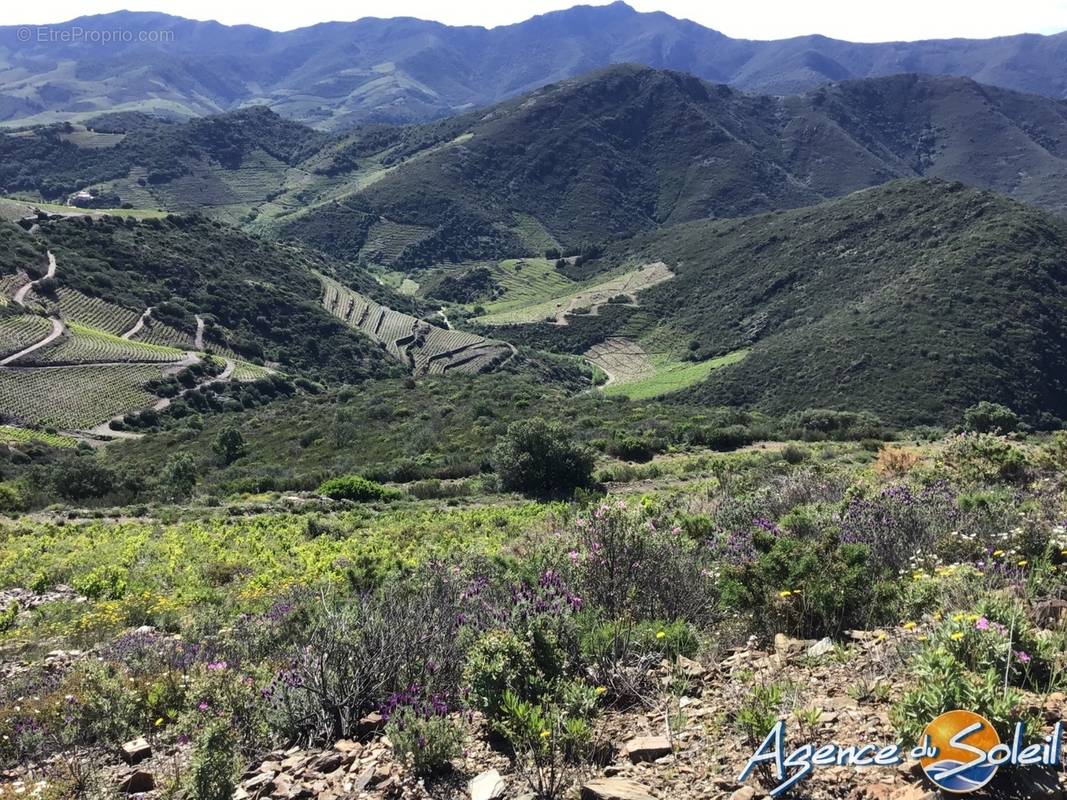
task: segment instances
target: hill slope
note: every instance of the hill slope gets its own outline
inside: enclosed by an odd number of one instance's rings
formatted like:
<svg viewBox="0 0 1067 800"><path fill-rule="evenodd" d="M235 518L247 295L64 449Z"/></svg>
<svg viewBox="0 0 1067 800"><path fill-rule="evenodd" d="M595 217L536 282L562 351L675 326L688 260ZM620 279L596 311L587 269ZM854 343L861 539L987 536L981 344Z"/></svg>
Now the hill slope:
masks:
<svg viewBox="0 0 1067 800"><path fill-rule="evenodd" d="M566 328L542 325L493 330L500 337L573 351L617 335L675 350L678 357L699 361L748 349L744 358L710 372L706 381L686 391L687 399L703 402L754 405L775 414L814 406L873 411L887 420L909 424L954 422L963 409L983 398L1005 403L1036 420L1067 417L1067 224L1047 214L990 194L935 179L891 183L814 207L736 220L695 222L652 233L615 246L608 261L634 263L662 258L676 277L638 294L641 307L594 318L574 318Z"/></svg>
<svg viewBox="0 0 1067 800"><path fill-rule="evenodd" d="M326 23L281 34L249 26L227 26L153 13L124 12L81 18L47 28L24 43L16 26L0 28L0 58L5 69L0 82L0 120L52 121L86 117L103 110L147 110L179 116L202 115L252 104L266 104L283 114L330 130L365 121L407 122L430 119L489 104L606 65L629 62L684 71L751 91L785 94L807 90L826 81L912 72L966 76L987 83L1062 99L1067 91L1067 36L1020 35L990 39L857 44L814 35L777 41L739 40L663 13L639 13L622 2L596 7L579 6L499 28L453 27L409 18L361 20L347 23ZM129 31L129 40L88 43L85 37L62 41L48 35L77 27L87 31Z"/></svg>

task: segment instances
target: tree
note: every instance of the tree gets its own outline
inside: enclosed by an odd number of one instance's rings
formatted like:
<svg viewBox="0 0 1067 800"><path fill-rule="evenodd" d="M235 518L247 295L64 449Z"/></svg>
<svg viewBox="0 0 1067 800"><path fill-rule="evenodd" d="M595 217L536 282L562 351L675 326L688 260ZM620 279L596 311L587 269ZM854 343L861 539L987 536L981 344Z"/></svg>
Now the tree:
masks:
<svg viewBox="0 0 1067 800"><path fill-rule="evenodd" d="M218 455L225 465L229 465L238 458L245 454L247 447L246 441L240 431L233 427L226 427L219 432L213 444L213 451Z"/></svg>
<svg viewBox="0 0 1067 800"><path fill-rule="evenodd" d="M540 496L571 494L576 488L590 486L595 463L593 455L588 449L574 442L570 433L557 424L536 418L513 423L493 451L492 462L504 488Z"/></svg>
<svg viewBox="0 0 1067 800"><path fill-rule="evenodd" d="M982 401L965 410L963 425L966 430L982 433L1009 433L1018 429L1019 419L1016 413L1006 406L988 401Z"/></svg>
<svg viewBox="0 0 1067 800"><path fill-rule="evenodd" d="M169 460L162 470L160 478L161 493L168 499L177 500L188 498L192 493L198 478L196 465L191 457L186 454L180 454Z"/></svg>

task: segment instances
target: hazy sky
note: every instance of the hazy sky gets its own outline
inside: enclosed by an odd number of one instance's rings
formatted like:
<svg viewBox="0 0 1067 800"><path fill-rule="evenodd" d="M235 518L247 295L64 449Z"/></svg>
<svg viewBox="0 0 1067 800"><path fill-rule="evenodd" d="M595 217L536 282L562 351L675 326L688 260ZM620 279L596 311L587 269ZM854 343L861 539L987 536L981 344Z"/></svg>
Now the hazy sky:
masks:
<svg viewBox="0 0 1067 800"><path fill-rule="evenodd" d="M691 19L735 37L768 39L815 33L856 41L960 37L982 38L1023 32L1052 33L1067 30L1067 0L1015 0L1006 3L989 0L894 0L884 3L866 3L861 0L658 0L629 0L631 5L641 11L661 10L677 17ZM248 23L277 30L286 30L325 21L357 19L366 16L412 16L454 24L500 25L518 22L533 15L575 4L564 0L515 0L491 2L484 0L367 0L352 2L333 0L301 0L295 3L242 0L223 2L216 0L51 0L46 4L12 2L0 4L0 24L55 23L83 15L124 9L162 11L195 19L214 19L227 24ZM602 4L603 0L591 0L591 4Z"/></svg>

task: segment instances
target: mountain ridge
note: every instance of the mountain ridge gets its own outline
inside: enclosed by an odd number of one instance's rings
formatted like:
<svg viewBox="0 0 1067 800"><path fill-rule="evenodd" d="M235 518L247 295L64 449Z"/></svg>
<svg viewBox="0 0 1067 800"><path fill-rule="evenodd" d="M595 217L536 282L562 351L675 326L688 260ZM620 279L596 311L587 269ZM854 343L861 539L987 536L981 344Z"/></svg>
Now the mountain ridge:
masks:
<svg viewBox="0 0 1067 800"><path fill-rule="evenodd" d="M82 118L104 110L152 110L182 117L216 113L245 105L266 104L286 116L332 131L365 121L403 122L424 121L488 105L600 67L627 62L687 72L748 91L793 95L826 82L908 72L967 76L988 84L1058 98L1067 97L1067 34L1022 34L992 39L952 39L881 43L853 43L817 35L762 41L731 38L715 30L659 12L642 13L618 1L607 6L576 6L500 27L453 26L410 18L366 18L352 22L328 22L284 32L190 20L154 12L115 12L42 27L166 32L164 42L121 42L111 45L18 40L23 26L0 27L0 62L15 71L0 83L0 120L43 122ZM59 69L66 60L77 60L77 70Z"/></svg>

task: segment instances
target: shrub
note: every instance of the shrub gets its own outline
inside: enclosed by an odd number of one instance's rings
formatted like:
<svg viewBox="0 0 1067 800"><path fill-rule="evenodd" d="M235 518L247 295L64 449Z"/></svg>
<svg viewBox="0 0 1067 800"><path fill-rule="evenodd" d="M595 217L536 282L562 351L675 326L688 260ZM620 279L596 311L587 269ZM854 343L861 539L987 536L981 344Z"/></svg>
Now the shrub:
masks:
<svg viewBox="0 0 1067 800"><path fill-rule="evenodd" d="M755 559L723 567L722 596L724 605L739 613L746 613L769 634L785 631L797 636L816 638L838 635L845 628L864 628L895 618L897 591L892 581L881 581L878 573L871 569L869 549L863 545L839 544L832 535L819 540L800 540L760 531L753 538Z"/></svg>
<svg viewBox="0 0 1067 800"><path fill-rule="evenodd" d="M1017 430L1020 422L1016 413L1006 406L988 401L982 401L964 411L963 424L964 430L980 433L997 433L1004 434L1013 432Z"/></svg>
<svg viewBox="0 0 1067 800"><path fill-rule="evenodd" d="M906 475L919 460L919 455L915 451L904 448L882 446L879 451L875 465L875 472L884 477L898 478Z"/></svg>
<svg viewBox="0 0 1067 800"><path fill-rule="evenodd" d="M753 746L758 745L766 738L780 717L784 696L784 687L779 684L769 684L755 687L746 695L736 713L735 720L737 726L744 735L748 743Z"/></svg>
<svg viewBox="0 0 1067 800"><path fill-rule="evenodd" d="M782 458L788 463L792 465L796 465L801 463L806 460L809 454L807 449L791 443L785 446L781 452Z"/></svg>
<svg viewBox="0 0 1067 800"><path fill-rule="evenodd" d="M4 482L0 484L0 512L22 512L27 510L30 505L17 484L10 482Z"/></svg>
<svg viewBox="0 0 1067 800"><path fill-rule="evenodd" d="M991 434L979 433L960 434L944 448L941 457L942 464L965 481L984 483L1004 482L1009 483L1020 483L1028 477L1029 465L1025 454L1003 438Z"/></svg>
<svg viewBox="0 0 1067 800"><path fill-rule="evenodd" d="M557 697L543 704L531 702L510 691L505 692L502 701L500 729L515 751L517 768L536 797L551 800L562 797L572 780L573 766L588 754L592 743L592 728L590 721L596 706L595 693L584 684L575 683L562 686Z"/></svg>
<svg viewBox="0 0 1067 800"><path fill-rule="evenodd" d="M334 500L349 500L359 502L368 502L392 499L393 493L380 484L358 475L346 475L327 480L317 489L319 494Z"/></svg>
<svg viewBox="0 0 1067 800"><path fill-rule="evenodd" d="M222 720L216 720L209 723L197 740L190 772L189 792L192 800L231 800L236 789L235 776L238 768L235 744L231 727Z"/></svg>
<svg viewBox="0 0 1067 800"><path fill-rule="evenodd" d="M509 692L522 699L536 702L548 692L554 681L561 677L563 660L562 654L547 638L542 638L536 644L508 630L493 630L482 635L469 651L464 672L464 685L469 689L469 701L473 707L481 711L492 721L500 720L505 694Z"/></svg>
<svg viewBox="0 0 1067 800"><path fill-rule="evenodd" d="M247 447L244 437L239 430L233 427L227 427L219 432L213 444L213 450L219 457L224 465L228 465L246 453Z"/></svg>
<svg viewBox="0 0 1067 800"><path fill-rule="evenodd" d="M531 420L514 422L493 451L492 463L505 489L543 496L572 494L575 489L590 486L595 463L592 454L584 447L575 443L567 432L559 425L536 418Z"/></svg>
<svg viewBox="0 0 1067 800"><path fill-rule="evenodd" d="M456 719L450 716L451 708L441 695L426 697L419 686L414 686L404 692L393 694L381 711L394 752L407 764L417 776L426 776L449 768L451 760L461 755L465 731Z"/></svg>
<svg viewBox="0 0 1067 800"><path fill-rule="evenodd" d="M927 724L944 712L957 709L967 709L985 717L995 728L1003 741L1009 741L1014 724L1021 719L1021 695L1012 689L1003 690L1000 677L992 670L980 676L967 670L964 664L942 647L932 646L923 649L916 658L911 671L916 682L891 709L889 718L906 744L918 743Z"/></svg>

